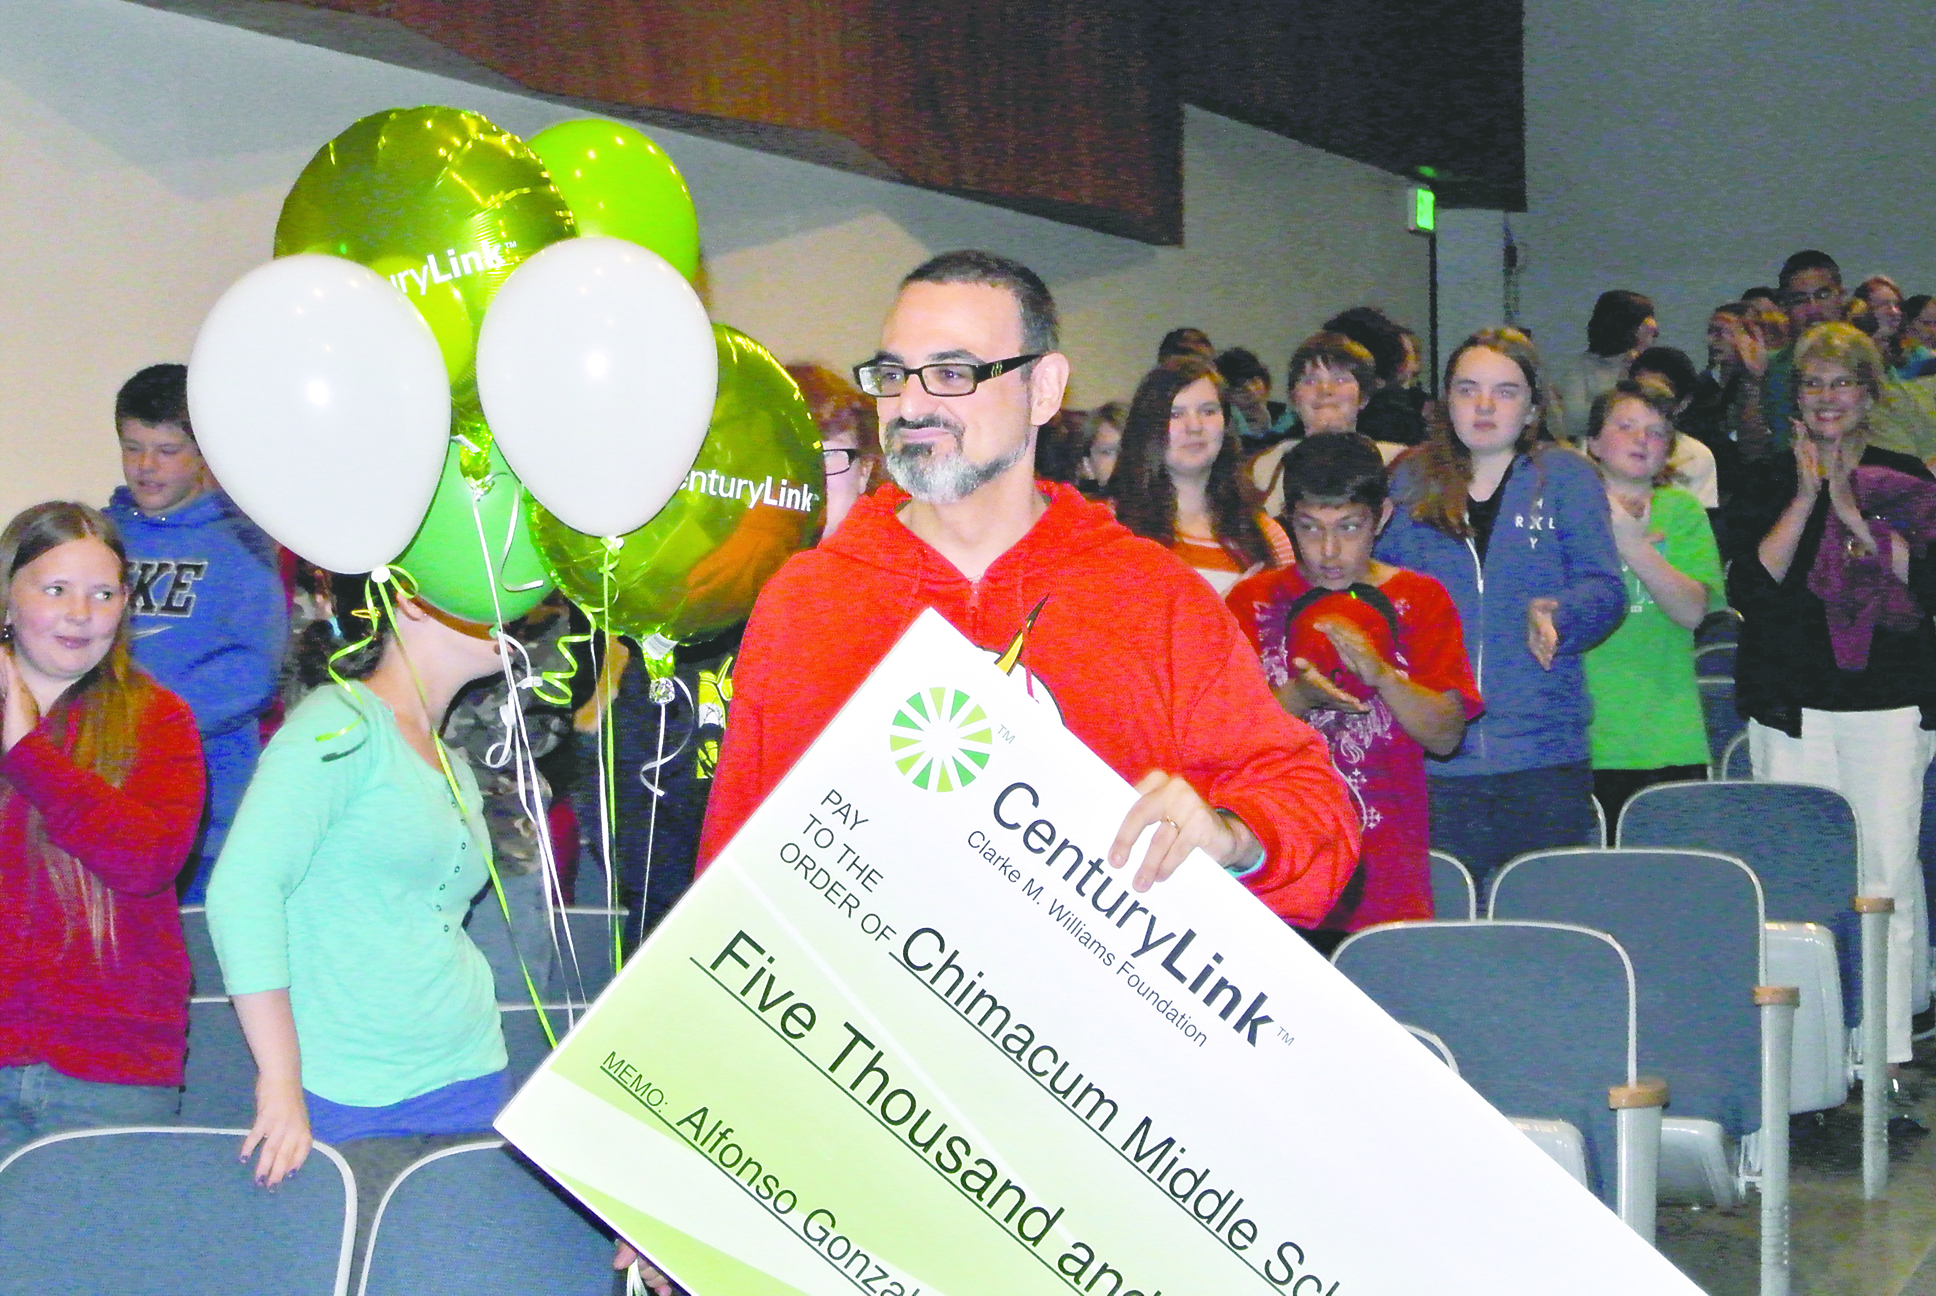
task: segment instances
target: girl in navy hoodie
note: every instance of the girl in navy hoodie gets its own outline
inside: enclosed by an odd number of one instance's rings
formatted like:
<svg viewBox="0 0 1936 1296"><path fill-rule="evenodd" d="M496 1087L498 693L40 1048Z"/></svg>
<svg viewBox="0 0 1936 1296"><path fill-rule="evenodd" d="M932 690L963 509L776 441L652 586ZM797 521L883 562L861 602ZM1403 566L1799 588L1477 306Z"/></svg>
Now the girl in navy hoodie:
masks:
<svg viewBox="0 0 1936 1296"><path fill-rule="evenodd" d="M1530 339L1513 328L1476 332L1451 354L1430 440L1394 465L1393 495L1398 507L1375 552L1382 561L1430 575L1446 587L1457 606L1487 712L1468 726L1460 751L1428 768L1433 847L1452 853L1473 871L1483 899L1490 876L1523 851L1598 842L1587 731L1591 713L1580 658L1619 624L1626 602L1605 492L1588 460L1543 438L1546 408L1539 361Z"/></svg>

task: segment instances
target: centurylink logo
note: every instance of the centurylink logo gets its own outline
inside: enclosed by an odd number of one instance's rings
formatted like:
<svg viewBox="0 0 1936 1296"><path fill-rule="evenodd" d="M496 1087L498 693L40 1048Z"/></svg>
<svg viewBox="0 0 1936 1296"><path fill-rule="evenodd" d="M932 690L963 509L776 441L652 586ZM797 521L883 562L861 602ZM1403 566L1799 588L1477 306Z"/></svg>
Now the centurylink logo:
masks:
<svg viewBox="0 0 1936 1296"><path fill-rule="evenodd" d="M889 726L888 741L890 756L901 773L919 789L940 793L950 792L971 784L988 764L993 745L993 727L983 709L961 690L941 685L915 692L902 703Z"/></svg>

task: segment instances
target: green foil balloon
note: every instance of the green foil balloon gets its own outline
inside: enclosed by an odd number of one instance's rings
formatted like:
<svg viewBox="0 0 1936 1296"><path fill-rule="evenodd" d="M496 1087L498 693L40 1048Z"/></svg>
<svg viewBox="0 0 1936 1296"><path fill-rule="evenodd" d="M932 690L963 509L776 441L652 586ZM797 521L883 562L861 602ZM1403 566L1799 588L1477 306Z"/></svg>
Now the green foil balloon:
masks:
<svg viewBox="0 0 1936 1296"><path fill-rule="evenodd" d="M559 123L533 136L528 146L543 162L575 218L579 234L624 238L658 254L689 280L696 274L699 260L698 228L695 208L684 179L668 155L655 142L635 128L607 120L589 119Z"/></svg>
<svg viewBox="0 0 1936 1296"><path fill-rule="evenodd" d="M274 254L324 253L355 261L390 279L422 315L439 342L457 405L475 407L475 346L486 308L497 288L525 258L575 232L572 215L541 162L521 140L477 114L445 107L388 110L359 120L319 150L304 169L285 200L275 233Z"/></svg>
<svg viewBox="0 0 1936 1296"><path fill-rule="evenodd" d="M532 534L546 568L559 587L605 628L640 639L655 673L668 669L671 646L704 638L745 620L761 587L790 555L811 543L822 525L826 495L819 433L793 380L763 346L728 326L713 325L719 360L718 397L705 439L681 489L644 527L608 541L572 530L532 500Z"/></svg>
<svg viewBox="0 0 1936 1296"><path fill-rule="evenodd" d="M529 532L525 490L495 448L488 451L488 470L480 487L462 467L463 448L454 438L449 447L439 486L422 525L404 553L395 561L414 578L421 597L446 612L469 621L492 623L501 615L506 622L528 613L552 588ZM491 572L497 575L494 602Z"/></svg>

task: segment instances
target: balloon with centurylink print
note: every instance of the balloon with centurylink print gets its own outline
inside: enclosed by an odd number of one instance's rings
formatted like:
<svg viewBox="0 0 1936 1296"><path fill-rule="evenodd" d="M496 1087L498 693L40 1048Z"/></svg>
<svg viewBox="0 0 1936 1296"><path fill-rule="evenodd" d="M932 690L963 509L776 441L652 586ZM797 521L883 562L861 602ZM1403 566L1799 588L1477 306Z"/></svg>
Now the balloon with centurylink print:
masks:
<svg viewBox="0 0 1936 1296"><path fill-rule="evenodd" d="M541 159L572 212L581 236L607 236L628 240L657 253L689 280L696 274L700 255L695 207L682 175L661 147L635 128L608 120L586 119L559 123L530 138L529 147Z"/></svg>
<svg viewBox="0 0 1936 1296"><path fill-rule="evenodd" d="M357 121L323 147L309 162L285 199L275 233L275 255L320 252L356 261L390 280L418 310L437 339L454 399L462 406L473 402L475 345L488 304L516 266L546 246L575 234L572 215L539 160L522 141L480 115L446 107L427 106L376 113Z"/></svg>
<svg viewBox="0 0 1936 1296"><path fill-rule="evenodd" d="M284 546L329 571L362 572L393 560L409 543L433 497L449 441L450 385L433 331L392 284L355 262L318 254L278 258L250 272L223 294L202 325L189 360L188 400L199 447L216 477L241 510Z"/></svg>
<svg viewBox="0 0 1936 1296"><path fill-rule="evenodd" d="M641 640L649 665L668 670L671 645L705 638L745 619L762 585L790 555L813 542L824 518L825 489L819 434L804 400L777 360L762 345L725 325L713 325L718 367L718 395L703 445L675 494L646 525L611 541L576 531L540 506L533 509L532 531L539 553L555 582L601 626Z"/></svg>
<svg viewBox="0 0 1936 1296"><path fill-rule="evenodd" d="M574 530L597 536L618 536L646 524L679 487L706 433L714 402L718 362L707 312L689 282L661 257L630 242L606 237L578 237L552 245L521 265L498 291L480 334L477 355L478 393L496 445L535 499Z"/></svg>
<svg viewBox="0 0 1936 1296"><path fill-rule="evenodd" d="M464 448L451 437L438 489L414 538L396 562L414 579L419 594L438 608L460 618L481 623L508 622L527 613L552 587L530 539L527 514L528 500L522 486L494 447L488 450L488 469L474 478L462 466Z"/></svg>

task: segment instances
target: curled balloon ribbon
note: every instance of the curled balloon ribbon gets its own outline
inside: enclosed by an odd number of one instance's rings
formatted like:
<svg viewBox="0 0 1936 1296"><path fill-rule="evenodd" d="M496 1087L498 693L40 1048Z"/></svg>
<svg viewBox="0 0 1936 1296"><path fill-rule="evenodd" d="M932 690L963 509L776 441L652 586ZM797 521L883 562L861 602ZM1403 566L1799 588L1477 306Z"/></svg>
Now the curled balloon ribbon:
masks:
<svg viewBox="0 0 1936 1296"><path fill-rule="evenodd" d="M520 698L525 690L554 705L569 705L569 682L576 668L567 640L589 641L590 636L564 636L559 645L567 666L561 671L539 673L524 645L505 630L496 571L479 504L489 487L488 481L472 484L472 513L480 550L492 595L497 640L506 686L506 699L498 714L505 727L505 736L485 753L486 764L495 770L509 764L515 772L518 804L532 825L542 873L545 920L555 954L578 974L581 966L570 925L561 921L565 903L540 780ZM557 1036L529 968L513 939L509 942L549 1046L556 1047ZM509 934L514 932L508 899L491 853L486 853L493 889ZM612 954L616 971L620 950L616 929ZM567 1007L568 1024L576 1012Z"/></svg>
<svg viewBox="0 0 1936 1296"><path fill-rule="evenodd" d="M361 709L349 681L338 671L338 663L348 656L364 649L379 640L387 624L393 624L394 612L386 587L394 582L410 582L408 594L415 595L414 583L404 569L384 564L372 570L365 588L365 602L363 607L350 610L352 618L364 622L368 629L359 640L347 643L328 657L326 665L331 681L349 700L356 718L340 730L316 736L315 741L325 742L344 736L362 723ZM329 620L340 636L342 624L338 615L333 613ZM386 613L392 620L385 622Z"/></svg>

